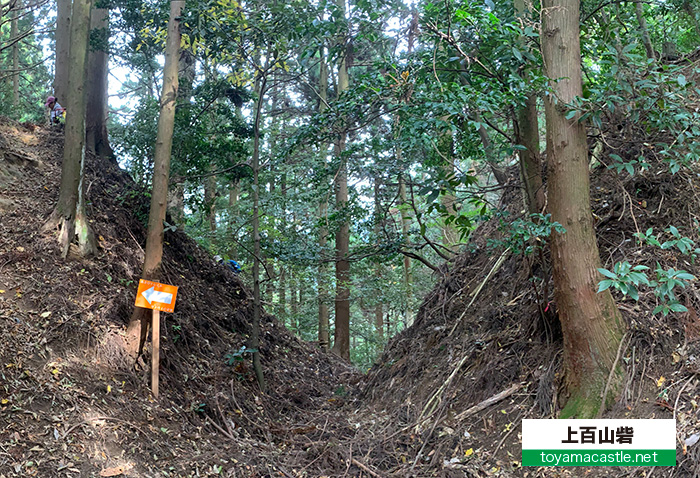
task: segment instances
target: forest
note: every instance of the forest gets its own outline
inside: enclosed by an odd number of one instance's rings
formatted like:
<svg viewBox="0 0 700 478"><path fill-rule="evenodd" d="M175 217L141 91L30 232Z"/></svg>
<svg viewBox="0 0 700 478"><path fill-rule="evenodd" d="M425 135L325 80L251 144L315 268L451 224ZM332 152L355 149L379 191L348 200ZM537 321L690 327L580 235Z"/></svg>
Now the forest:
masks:
<svg viewBox="0 0 700 478"><path fill-rule="evenodd" d="M1 0L0 11L0 355L0 476L579 476L569 472L521 468L520 421L526 418L672 418L677 420L677 467L658 472L664 476L698 476L700 326L698 308L700 104L700 5L694 0L457 0L405 2L401 0L56 0ZM139 279L180 286L175 313L159 317L133 304ZM649 470L617 468L580 471L587 476L650 476ZM161 373L162 396L148 394L151 366ZM162 351L155 343L154 319L161 325ZM173 455L169 469L152 457Z"/></svg>

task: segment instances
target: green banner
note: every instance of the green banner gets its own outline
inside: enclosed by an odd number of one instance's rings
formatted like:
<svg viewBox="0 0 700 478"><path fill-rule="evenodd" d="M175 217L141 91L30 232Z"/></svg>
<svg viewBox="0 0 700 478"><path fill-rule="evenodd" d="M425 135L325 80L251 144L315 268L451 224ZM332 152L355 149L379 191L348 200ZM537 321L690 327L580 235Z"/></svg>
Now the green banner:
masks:
<svg viewBox="0 0 700 478"><path fill-rule="evenodd" d="M522 451L522 466L676 466L676 449L650 450L544 450L532 450L528 449Z"/></svg>

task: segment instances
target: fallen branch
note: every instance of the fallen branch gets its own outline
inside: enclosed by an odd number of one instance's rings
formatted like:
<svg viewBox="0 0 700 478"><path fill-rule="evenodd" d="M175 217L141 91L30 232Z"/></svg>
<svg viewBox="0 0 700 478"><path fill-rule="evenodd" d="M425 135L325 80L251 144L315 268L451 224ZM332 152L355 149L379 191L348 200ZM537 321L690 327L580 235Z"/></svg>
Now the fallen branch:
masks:
<svg viewBox="0 0 700 478"><path fill-rule="evenodd" d="M232 435L217 424L207 416L206 418L206 422L210 423L212 425L225 436L230 439L230 440L235 441L235 439Z"/></svg>
<svg viewBox="0 0 700 478"><path fill-rule="evenodd" d="M376 478L382 478L382 476L375 472L365 465L360 462L354 458L351 459L352 464L356 465L356 466L372 476Z"/></svg>
<svg viewBox="0 0 700 478"><path fill-rule="evenodd" d="M509 388L481 402L458 414L455 418L457 420L461 420L469 416L479 412L485 409L494 404L499 402L508 397L521 388L523 385L518 383L513 385Z"/></svg>
<svg viewBox="0 0 700 478"><path fill-rule="evenodd" d="M501 255L496 262L484 279L474 292L472 294L472 298L459 318L455 323L448 336L452 335L456 328L461 322L483 288L488 281L500 268L505 261L511 251L509 246Z"/></svg>

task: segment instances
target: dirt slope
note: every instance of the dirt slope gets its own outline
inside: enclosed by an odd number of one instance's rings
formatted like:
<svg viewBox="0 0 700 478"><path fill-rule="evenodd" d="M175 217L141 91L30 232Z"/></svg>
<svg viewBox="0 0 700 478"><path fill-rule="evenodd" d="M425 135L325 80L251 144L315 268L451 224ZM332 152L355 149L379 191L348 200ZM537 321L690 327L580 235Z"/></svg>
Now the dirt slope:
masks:
<svg viewBox="0 0 700 478"><path fill-rule="evenodd" d="M60 260L54 236L39 230L57 198L63 137L61 133L1 119L0 132L0 477L185 476L285 476L306 464L312 476L320 475L319 467L306 459L307 442L326 442L349 425L339 417L341 408L353 400L348 395L358 378L353 369L292 337L271 315L263 318L261 353L270 390L264 395L257 389L248 360L235 360L237 351L246 343L251 314L250 294L238 277L216 264L194 242L180 232L166 232L163 281L180 286L176 312L164 315L162 330L161 399L155 402L149 395L148 368L134 374L122 356L123 334L133 303L143 257L148 202L117 164L89 157L87 188L89 215L99 239L100 255L91 259Z"/></svg>
<svg viewBox="0 0 700 478"><path fill-rule="evenodd" d="M550 272L521 254L506 253L504 230L511 221L521 216L522 201L517 193L517 176L502 199L508 220L493 219L479 227L465 252L435 286L419 310L415 325L392 339L378 365L370 371L364 394L368 401L393 416L395 421L413 429L423 442L422 458L433 468L454 469L457 473L500 474L507 476L648 476L650 469L599 468L590 470L572 468L532 470L520 468L520 427L522 418L554 418L562 403L561 373L561 336L557 324ZM620 356L627 378L617 405L603 418L678 418L678 467L656 470L655 476L700 476L698 447L683 448L685 439L700 431L698 416L700 337L700 296L695 282L687 288L675 290L690 312L665 316L651 313L658 303L651 290L642 288L638 302L614 293L629 328ZM649 266L652 278L657 266L686 270L700 278L699 262L677 250L637 244L634 233L653 227L661 242L674 238L666 229L672 225L700 246L698 214L700 203L698 173L685 169L671 176L665 163L652 163L649 170L631 176L600 167L593 170L591 191L593 211L603 266L611 270L615 262L622 261ZM628 138L607 137L618 153L630 158L638 158L640 149ZM471 408L479 404L487 404L482 410ZM530 267L537 279L529 280Z"/></svg>

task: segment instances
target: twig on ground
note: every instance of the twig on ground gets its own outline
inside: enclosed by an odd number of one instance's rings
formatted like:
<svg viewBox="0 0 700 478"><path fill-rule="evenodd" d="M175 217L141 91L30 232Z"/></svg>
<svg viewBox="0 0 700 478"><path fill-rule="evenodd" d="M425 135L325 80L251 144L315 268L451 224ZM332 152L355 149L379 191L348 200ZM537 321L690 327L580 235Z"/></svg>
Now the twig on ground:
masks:
<svg viewBox="0 0 700 478"><path fill-rule="evenodd" d="M225 436L231 440L235 440L233 436L229 434L229 432L225 430L217 424L207 416L206 421L211 424Z"/></svg>
<svg viewBox="0 0 700 478"><path fill-rule="evenodd" d="M376 478L382 478L382 476L354 458L351 459L352 464L356 465L357 467L366 472L372 476Z"/></svg>
<svg viewBox="0 0 700 478"><path fill-rule="evenodd" d="M508 397L521 388L522 384L518 383L511 386L511 387L483 401L476 405L471 407L455 416L455 420L461 420L469 416L479 412L492 405L499 402Z"/></svg>
<svg viewBox="0 0 700 478"><path fill-rule="evenodd" d="M676 418L678 403L681 396L683 392L689 383L693 380L694 376L691 376L685 383L682 387L678 393L677 397L674 404L673 415L673 419L675 420Z"/></svg>

